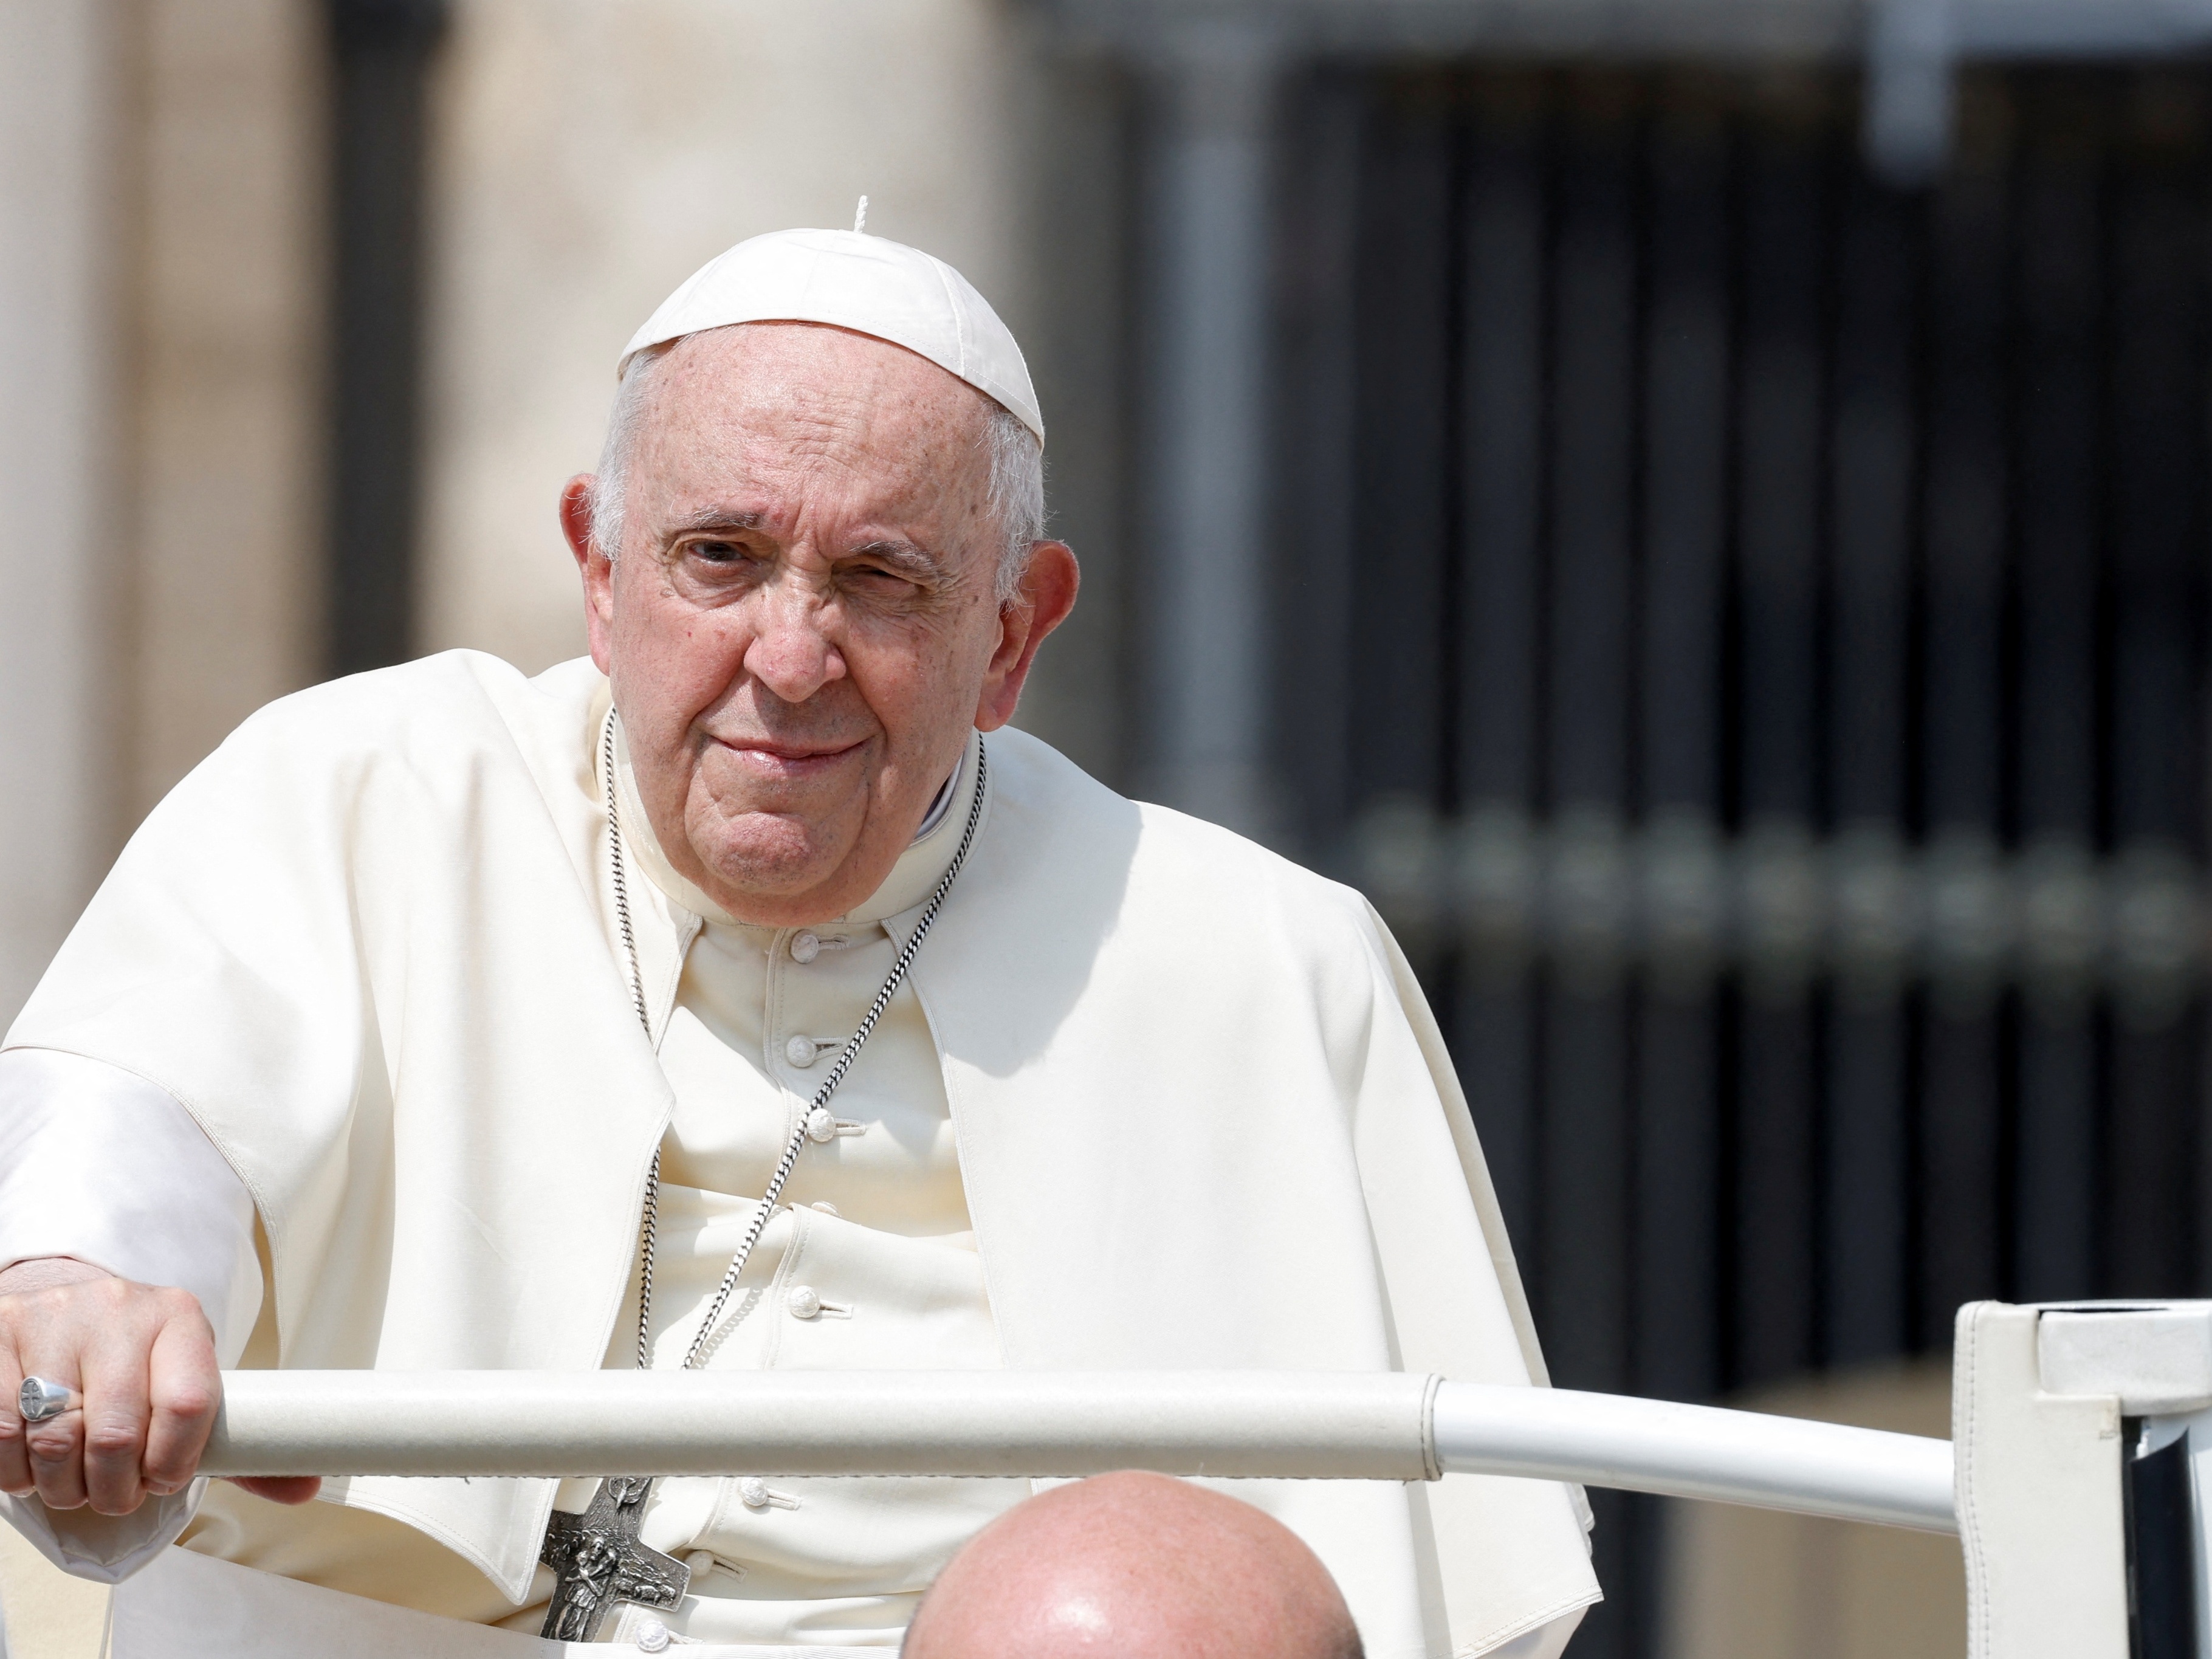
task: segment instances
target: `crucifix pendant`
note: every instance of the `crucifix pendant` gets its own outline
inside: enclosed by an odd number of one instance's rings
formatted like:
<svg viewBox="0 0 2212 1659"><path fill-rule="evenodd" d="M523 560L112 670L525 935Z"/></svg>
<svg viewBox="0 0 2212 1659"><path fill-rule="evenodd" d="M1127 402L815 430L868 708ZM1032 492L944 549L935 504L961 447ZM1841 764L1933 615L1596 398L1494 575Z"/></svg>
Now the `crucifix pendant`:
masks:
<svg viewBox="0 0 2212 1659"><path fill-rule="evenodd" d="M662 1610L674 1608L687 1593L690 1567L637 1541L645 1506L654 1481L647 1477L613 1477L602 1480L587 1509L580 1515L558 1510L551 1514L540 1560L558 1575L541 1635L548 1640L592 1642L613 1603L627 1601Z"/></svg>

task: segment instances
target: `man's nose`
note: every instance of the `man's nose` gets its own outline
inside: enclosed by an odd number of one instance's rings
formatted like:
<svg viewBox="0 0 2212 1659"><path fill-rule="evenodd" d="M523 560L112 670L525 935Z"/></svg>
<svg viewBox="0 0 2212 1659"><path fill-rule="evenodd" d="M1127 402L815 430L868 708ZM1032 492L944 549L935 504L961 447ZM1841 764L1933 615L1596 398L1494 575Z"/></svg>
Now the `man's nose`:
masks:
<svg viewBox="0 0 2212 1659"><path fill-rule="evenodd" d="M744 668L780 699L789 703L806 701L824 685L846 674L842 653L825 635L824 602L803 584L787 579L772 583L758 596L756 624L744 659Z"/></svg>

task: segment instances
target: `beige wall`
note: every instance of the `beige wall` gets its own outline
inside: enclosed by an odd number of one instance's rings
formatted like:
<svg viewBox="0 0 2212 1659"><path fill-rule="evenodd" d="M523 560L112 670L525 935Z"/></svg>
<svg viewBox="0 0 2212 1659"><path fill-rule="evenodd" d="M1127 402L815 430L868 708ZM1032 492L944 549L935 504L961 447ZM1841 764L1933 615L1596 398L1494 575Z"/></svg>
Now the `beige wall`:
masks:
<svg viewBox="0 0 2212 1659"><path fill-rule="evenodd" d="M320 63L316 9L296 0L0 0L0 495L9 501L10 535L0 561L0 694L8 708L0 770L20 784L0 832L0 1024L11 1016L128 832L154 802L248 712L311 678L317 652L319 296Z"/></svg>
<svg viewBox="0 0 2212 1659"><path fill-rule="evenodd" d="M122 87L122 21L103 0L0 0L0 501L6 501L6 535L0 538L0 1021L11 1018L111 856L117 815L112 645L118 593L127 587L129 560L116 556L125 523L115 509L120 369L117 254L127 216L118 208L128 147L118 128L130 106Z"/></svg>
<svg viewBox="0 0 2212 1659"><path fill-rule="evenodd" d="M1667 1582L1668 1618L1662 1650L1674 1659L1953 1659L1966 1650L1965 1589L1960 1548L1955 1538L1714 1504L1670 1505ZM1730 1402L1744 1408L1945 1438L1950 1434L1949 1370L1941 1361L1869 1369L1770 1390Z"/></svg>
<svg viewBox="0 0 2212 1659"><path fill-rule="evenodd" d="M555 524L555 497L566 477L594 465L621 347L662 298L697 266L743 237L788 226L848 226L858 195L871 196L869 228L945 257L1012 314L1018 310L1007 22L992 0L842 0L833 7L759 0L460 0L436 100L428 469L420 635L425 649L476 646L534 671L583 648L574 576Z"/></svg>
<svg viewBox="0 0 2212 1659"><path fill-rule="evenodd" d="M130 781L125 811L133 823L249 712L316 678L320 656L322 254L322 65L317 8L291 0L143 0L138 9L141 133L131 505L137 568L125 635Z"/></svg>

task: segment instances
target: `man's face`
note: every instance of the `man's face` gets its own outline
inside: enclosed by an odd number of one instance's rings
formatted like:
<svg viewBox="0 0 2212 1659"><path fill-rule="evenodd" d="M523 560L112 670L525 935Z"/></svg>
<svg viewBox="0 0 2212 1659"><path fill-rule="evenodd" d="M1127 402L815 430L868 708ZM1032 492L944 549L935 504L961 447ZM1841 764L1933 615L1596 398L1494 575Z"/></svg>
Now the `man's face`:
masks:
<svg viewBox="0 0 2212 1659"><path fill-rule="evenodd" d="M994 729L1010 717L1036 645L1073 604L1074 562L1060 544L1040 544L1023 599L1001 611L994 592L1002 535L988 504L987 399L926 359L872 337L807 325L748 325L688 337L653 368L625 484L623 544L612 565L590 548L586 479L570 483L563 521L584 574L593 659L611 676L643 805L660 845L674 867L738 919L781 927L829 920L858 905L881 883L956 764L970 728Z"/></svg>

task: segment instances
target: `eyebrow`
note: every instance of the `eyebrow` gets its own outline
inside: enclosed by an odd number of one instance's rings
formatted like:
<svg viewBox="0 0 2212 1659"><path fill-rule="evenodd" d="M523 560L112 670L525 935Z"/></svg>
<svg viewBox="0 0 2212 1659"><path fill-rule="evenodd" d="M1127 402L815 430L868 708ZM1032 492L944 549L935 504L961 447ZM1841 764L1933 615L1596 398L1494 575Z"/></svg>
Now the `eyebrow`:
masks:
<svg viewBox="0 0 2212 1659"><path fill-rule="evenodd" d="M846 558L875 557L904 574L934 582L944 580L947 573L939 561L921 545L903 538L880 538L849 546L842 556Z"/></svg>
<svg viewBox="0 0 2212 1659"><path fill-rule="evenodd" d="M710 507L696 511L671 526L671 534L677 535L709 532L755 532L765 527L766 515L758 512Z"/></svg>

